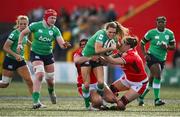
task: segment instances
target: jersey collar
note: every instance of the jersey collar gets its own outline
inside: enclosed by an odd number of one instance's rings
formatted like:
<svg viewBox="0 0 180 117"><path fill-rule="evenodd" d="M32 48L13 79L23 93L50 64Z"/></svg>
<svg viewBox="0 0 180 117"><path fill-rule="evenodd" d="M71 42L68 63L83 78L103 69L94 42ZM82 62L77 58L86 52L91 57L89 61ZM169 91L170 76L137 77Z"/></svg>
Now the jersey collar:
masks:
<svg viewBox="0 0 180 117"><path fill-rule="evenodd" d="M163 32L160 32L156 27L157 32L160 33L165 33L166 29L166 27Z"/></svg>

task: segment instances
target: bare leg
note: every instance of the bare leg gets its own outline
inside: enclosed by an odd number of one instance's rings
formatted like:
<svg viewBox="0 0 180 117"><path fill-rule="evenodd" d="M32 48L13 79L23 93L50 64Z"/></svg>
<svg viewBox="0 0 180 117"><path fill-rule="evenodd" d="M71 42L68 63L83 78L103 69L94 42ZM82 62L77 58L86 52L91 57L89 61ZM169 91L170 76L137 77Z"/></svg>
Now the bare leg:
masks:
<svg viewBox="0 0 180 117"><path fill-rule="evenodd" d="M23 66L17 69L18 74L24 79L28 87L30 93L32 96L33 90L33 84L30 72L26 64L25 66Z"/></svg>
<svg viewBox="0 0 180 117"><path fill-rule="evenodd" d="M55 81L54 66L54 62L53 64L47 65L45 67L46 74L45 78L48 86L48 90L49 94L52 104L56 104L57 102L57 100L55 92Z"/></svg>
<svg viewBox="0 0 180 117"><path fill-rule="evenodd" d="M8 80L5 80L5 83L3 79L0 81L0 88L7 88L8 87L10 82L12 79L13 75L13 71L8 70L4 69L3 68L2 79L3 77Z"/></svg>

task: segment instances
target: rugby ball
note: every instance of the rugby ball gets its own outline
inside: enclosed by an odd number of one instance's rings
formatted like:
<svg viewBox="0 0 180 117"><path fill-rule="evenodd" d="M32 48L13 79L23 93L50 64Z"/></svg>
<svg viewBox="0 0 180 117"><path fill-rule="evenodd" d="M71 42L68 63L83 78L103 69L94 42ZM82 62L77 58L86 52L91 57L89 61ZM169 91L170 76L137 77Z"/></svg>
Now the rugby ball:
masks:
<svg viewBox="0 0 180 117"><path fill-rule="evenodd" d="M116 44L116 42L112 39L108 39L105 43L103 47L105 48L109 48L110 47L114 44ZM107 56L108 56L112 54L113 52L114 51L109 51L104 54Z"/></svg>

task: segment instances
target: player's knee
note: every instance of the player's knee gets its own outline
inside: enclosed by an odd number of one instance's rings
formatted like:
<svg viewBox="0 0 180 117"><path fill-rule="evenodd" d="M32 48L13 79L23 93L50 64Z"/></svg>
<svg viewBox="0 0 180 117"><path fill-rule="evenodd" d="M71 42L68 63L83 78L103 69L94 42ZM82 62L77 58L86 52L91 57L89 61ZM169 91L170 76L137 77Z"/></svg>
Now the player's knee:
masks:
<svg viewBox="0 0 180 117"><path fill-rule="evenodd" d="M40 81L42 81L44 77L44 73L38 73L34 75L36 76L36 78Z"/></svg>
<svg viewBox="0 0 180 117"><path fill-rule="evenodd" d="M8 87L11 82L12 78L13 77L3 76L2 77L1 84L1 88L5 88Z"/></svg>
<svg viewBox="0 0 180 117"><path fill-rule="evenodd" d="M36 65L38 66L34 66L34 70L36 77L40 80L42 80L44 76L45 70L44 71L44 66L42 65Z"/></svg>

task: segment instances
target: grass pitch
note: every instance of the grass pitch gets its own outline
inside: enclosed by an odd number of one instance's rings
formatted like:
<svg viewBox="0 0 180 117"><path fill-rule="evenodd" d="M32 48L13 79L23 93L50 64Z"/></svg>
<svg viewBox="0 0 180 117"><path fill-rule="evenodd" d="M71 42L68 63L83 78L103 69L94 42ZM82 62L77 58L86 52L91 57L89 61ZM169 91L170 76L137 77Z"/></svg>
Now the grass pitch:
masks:
<svg viewBox="0 0 180 117"><path fill-rule="evenodd" d="M48 95L46 84L43 84L41 93L42 97L42 101L46 106L47 104L47 108L40 109L34 110L32 108L32 100L30 95L28 95L28 91L27 88L24 83L18 83L12 82L8 88L4 89L0 89L0 116L49 116L47 117L56 116L64 116L68 117L72 116L77 117L101 117L132 116L132 117L137 116L137 117L142 116L152 116L150 117L159 116L180 116L180 92L178 88L166 88L162 87L161 92L161 97L166 101L166 105L164 106L156 107L154 106L153 95L152 91L148 94L145 100L145 105L146 106L142 107L137 106L137 101L131 102L127 107L126 111L122 112L123 111L89 111L85 110L83 99L78 96L76 85L64 84L56 84L56 91L58 98L58 103L55 105L51 104Z"/></svg>

